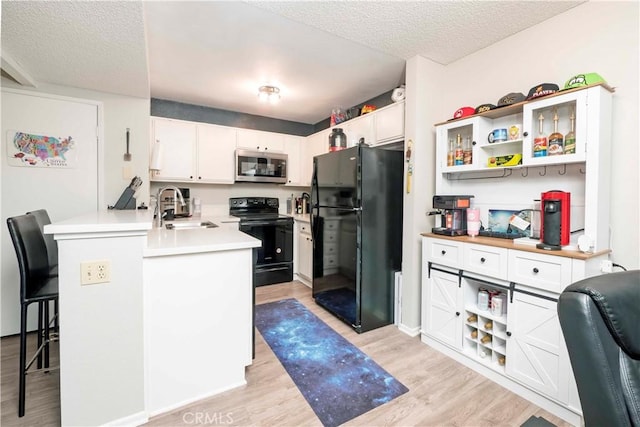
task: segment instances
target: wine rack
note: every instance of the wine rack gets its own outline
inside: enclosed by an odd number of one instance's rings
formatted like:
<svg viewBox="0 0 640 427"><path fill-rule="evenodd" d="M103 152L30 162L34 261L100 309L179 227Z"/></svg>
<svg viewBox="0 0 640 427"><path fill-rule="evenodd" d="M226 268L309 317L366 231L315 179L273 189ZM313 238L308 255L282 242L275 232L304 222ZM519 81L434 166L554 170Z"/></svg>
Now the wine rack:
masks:
<svg viewBox="0 0 640 427"><path fill-rule="evenodd" d="M497 371L504 373L507 361L506 356L507 322L507 314L497 315L492 314L490 309L486 310L481 310L477 304L477 299L472 300L470 296L465 302L464 321L463 350L467 355ZM477 283L470 281L466 281L470 291L464 293L476 298L480 287ZM490 291L499 290L497 289L486 288Z"/></svg>

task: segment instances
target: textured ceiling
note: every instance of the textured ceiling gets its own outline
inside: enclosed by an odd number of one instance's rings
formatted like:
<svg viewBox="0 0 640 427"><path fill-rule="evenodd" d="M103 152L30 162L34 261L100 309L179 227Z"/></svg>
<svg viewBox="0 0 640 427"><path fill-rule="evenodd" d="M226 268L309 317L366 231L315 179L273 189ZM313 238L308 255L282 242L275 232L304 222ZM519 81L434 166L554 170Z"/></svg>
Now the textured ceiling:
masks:
<svg viewBox="0 0 640 427"><path fill-rule="evenodd" d="M37 83L44 82L141 97L153 97L307 123L315 123L327 117L334 106L352 106L390 90L403 81L406 59L418 55L446 65L581 3L558 1L292 1L288 2L252 1L60 1L6 1L2 2L2 55L4 64L9 60ZM264 84L276 84L282 88L282 100L276 107L257 103L256 88Z"/></svg>
<svg viewBox="0 0 640 427"><path fill-rule="evenodd" d="M2 56L7 55L18 63L36 81L142 97L149 97L149 85L142 6L141 2L45 2L2 1Z"/></svg>

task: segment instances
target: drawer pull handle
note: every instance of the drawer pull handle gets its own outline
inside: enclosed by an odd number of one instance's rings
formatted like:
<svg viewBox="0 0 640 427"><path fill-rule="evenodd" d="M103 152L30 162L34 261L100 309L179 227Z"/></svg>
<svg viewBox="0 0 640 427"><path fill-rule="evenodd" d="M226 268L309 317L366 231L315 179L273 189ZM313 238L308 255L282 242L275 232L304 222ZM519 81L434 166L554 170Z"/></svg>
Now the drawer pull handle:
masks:
<svg viewBox="0 0 640 427"><path fill-rule="evenodd" d="M481 257L480 260L481 263L483 263L487 260L483 257Z"/></svg>
<svg viewBox="0 0 640 427"><path fill-rule="evenodd" d="M512 333L509 331L507 331L506 334L508 337L511 337Z"/></svg>
<svg viewBox="0 0 640 427"><path fill-rule="evenodd" d="M533 273L535 274L539 273L539 269L536 267L533 268Z"/></svg>
<svg viewBox="0 0 640 427"><path fill-rule="evenodd" d="M447 254L446 253L446 250L442 250L441 253L443 255Z"/></svg>
<svg viewBox="0 0 640 427"><path fill-rule="evenodd" d="M460 312L456 312L456 314L455 312L456 316L460 316Z"/></svg>

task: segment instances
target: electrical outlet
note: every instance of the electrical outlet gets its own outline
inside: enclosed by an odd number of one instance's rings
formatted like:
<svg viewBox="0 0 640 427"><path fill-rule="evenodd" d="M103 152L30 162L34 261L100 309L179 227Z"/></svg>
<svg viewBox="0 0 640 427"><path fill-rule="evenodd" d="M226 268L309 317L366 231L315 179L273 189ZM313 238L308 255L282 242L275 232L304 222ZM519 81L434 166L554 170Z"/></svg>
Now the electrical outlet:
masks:
<svg viewBox="0 0 640 427"><path fill-rule="evenodd" d="M600 265L600 269L602 273L612 273L613 271L613 265L612 261L608 260L603 260Z"/></svg>
<svg viewBox="0 0 640 427"><path fill-rule="evenodd" d="M110 282L110 260L96 260L94 261L89 261L81 262L81 285L86 285Z"/></svg>

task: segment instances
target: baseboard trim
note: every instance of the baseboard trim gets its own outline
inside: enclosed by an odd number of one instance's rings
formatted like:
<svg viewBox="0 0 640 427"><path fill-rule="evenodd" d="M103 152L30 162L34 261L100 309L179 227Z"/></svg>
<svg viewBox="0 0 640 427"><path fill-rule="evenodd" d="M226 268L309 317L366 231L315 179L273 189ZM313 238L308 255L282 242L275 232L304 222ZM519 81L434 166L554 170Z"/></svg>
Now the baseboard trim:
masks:
<svg viewBox="0 0 640 427"><path fill-rule="evenodd" d="M420 326L414 327L409 327L401 323L398 327L400 331L410 336L411 337L415 337L419 335L420 333Z"/></svg>
<svg viewBox="0 0 640 427"><path fill-rule="evenodd" d="M106 426L139 426L145 424L149 421L149 417L147 416L146 412L142 411L116 420L114 420L109 422L103 425Z"/></svg>

